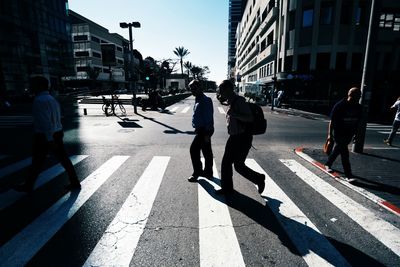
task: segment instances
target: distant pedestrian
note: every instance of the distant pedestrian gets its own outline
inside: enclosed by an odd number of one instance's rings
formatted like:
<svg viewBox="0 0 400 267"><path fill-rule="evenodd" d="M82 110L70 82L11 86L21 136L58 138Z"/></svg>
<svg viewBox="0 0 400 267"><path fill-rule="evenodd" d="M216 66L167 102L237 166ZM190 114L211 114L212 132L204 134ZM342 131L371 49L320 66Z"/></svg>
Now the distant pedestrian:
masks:
<svg viewBox="0 0 400 267"><path fill-rule="evenodd" d="M213 178L213 156L211 144L211 137L214 132L213 107L212 99L203 93L198 80L193 80L189 85L191 91L195 98L195 102L192 119L192 125L195 130L195 134L196 134L190 147L190 152L193 169L193 174L188 179L188 181L193 182L197 181L198 177L202 176L210 179ZM205 160L204 171L202 167L202 163L200 159L200 153L202 152Z"/></svg>
<svg viewBox="0 0 400 267"><path fill-rule="evenodd" d="M69 177L70 184L66 186L68 190L78 189L81 187L74 168L66 153L63 141L63 133L61 121L60 107L59 104L54 97L49 94L48 87L48 80L42 76L36 76L30 79L30 83L31 89L35 96L33 104L34 135L33 138L33 150L32 161L29 176L24 183L14 187L15 191L29 192L33 191L35 183L42 169L49 150L53 151L66 171Z"/></svg>
<svg viewBox="0 0 400 267"><path fill-rule="evenodd" d="M326 171L332 172L334 171L330 168L340 153L345 176L348 178L352 178L353 176L350 163L348 146L352 140L352 139L355 134L362 115L362 107L358 102L362 93L359 88L353 87L348 92L347 98L345 98L336 103L331 112L331 119L328 130L328 138L333 138L335 144L331 153L328 157L325 167Z"/></svg>
<svg viewBox="0 0 400 267"><path fill-rule="evenodd" d="M284 91L281 89L280 89L277 94L277 100L276 107L281 107L282 102L284 95Z"/></svg>
<svg viewBox="0 0 400 267"><path fill-rule="evenodd" d="M234 84L229 80L225 80L219 85L220 95L220 101L227 101L229 106L226 114L227 126L229 136L225 148L224 154L222 159L221 174L221 189L216 192L218 194L229 194L233 192L233 177L232 164L238 173L258 186L258 191L261 195L265 187L265 175L254 171L245 165L245 161L251 147L253 138L252 134L246 131L245 124L254 120L250 107L242 96L237 95L234 91Z"/></svg>
<svg viewBox="0 0 400 267"><path fill-rule="evenodd" d="M395 117L392 125L392 129L387 139L384 140L384 144L385 143L390 146L392 145L392 142L396 134L396 133L400 126L400 98L399 96L397 100L391 107L392 110L396 110L397 109Z"/></svg>

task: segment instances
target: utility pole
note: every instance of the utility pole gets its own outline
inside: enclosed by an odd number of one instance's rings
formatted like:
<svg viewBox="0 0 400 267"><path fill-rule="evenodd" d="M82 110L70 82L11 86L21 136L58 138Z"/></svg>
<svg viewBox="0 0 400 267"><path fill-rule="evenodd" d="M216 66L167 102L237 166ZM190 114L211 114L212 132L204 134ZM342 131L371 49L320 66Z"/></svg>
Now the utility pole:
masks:
<svg viewBox="0 0 400 267"><path fill-rule="evenodd" d="M132 27L136 28L140 28L141 26L142 25L138 22L134 22L130 23L121 22L120 25L121 28L128 28L129 30L129 53L130 57L129 72L129 86L131 90L133 93L133 99L134 113L137 114L136 91L136 83L132 91L132 70L133 50L133 46L132 31Z"/></svg>
<svg viewBox="0 0 400 267"><path fill-rule="evenodd" d="M357 130L356 139L352 146L352 151L358 153L362 153L363 151L365 140L366 128L371 97L374 78L374 72L375 66L374 62L375 56L375 50L377 39L378 22L375 18L375 10L376 6L375 4L375 0L371 0L371 9L370 13L366 47L363 67L363 71L361 83L361 92L362 94L359 102L362 106L362 116L361 121Z"/></svg>

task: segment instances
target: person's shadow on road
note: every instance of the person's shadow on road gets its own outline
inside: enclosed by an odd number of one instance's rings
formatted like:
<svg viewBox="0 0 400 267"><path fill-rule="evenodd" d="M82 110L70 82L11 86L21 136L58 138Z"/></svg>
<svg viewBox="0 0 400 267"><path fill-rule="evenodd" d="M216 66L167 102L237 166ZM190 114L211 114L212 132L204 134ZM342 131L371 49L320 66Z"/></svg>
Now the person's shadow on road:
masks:
<svg viewBox="0 0 400 267"><path fill-rule="evenodd" d="M335 266L345 266L349 264L356 266L384 266L384 265L368 255L350 245L341 242L331 237L325 236L308 226L286 217L280 213L279 208L282 203L279 200L267 197L263 197L267 203L263 205L257 201L237 191L226 197L215 194L215 189L206 179L199 179L198 182L213 198L244 214L266 229L276 234L282 244L290 250L293 254L304 257L311 251L331 264ZM326 238L336 249L340 253L342 257L337 257L337 255L331 255L331 248L321 246L321 243L314 243L310 241L313 240L318 240ZM292 241L287 232L283 227L292 229L293 236ZM214 178L213 181L219 184L219 179ZM303 236L311 239L309 241Z"/></svg>

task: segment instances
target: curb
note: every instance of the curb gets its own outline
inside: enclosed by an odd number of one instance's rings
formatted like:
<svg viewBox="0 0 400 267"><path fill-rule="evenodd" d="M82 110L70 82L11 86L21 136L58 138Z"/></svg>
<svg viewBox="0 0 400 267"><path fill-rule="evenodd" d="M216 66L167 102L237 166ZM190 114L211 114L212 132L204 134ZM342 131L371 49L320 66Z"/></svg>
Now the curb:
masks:
<svg viewBox="0 0 400 267"><path fill-rule="evenodd" d="M295 149L295 153L302 158L307 161L330 176L335 179L335 181L339 182L349 188L358 193L377 204L387 210L393 213L398 216L400 216L400 208L390 202L385 200L366 190L355 186L348 182L343 180L340 175L340 174L336 172L330 173L326 171L323 164L315 160L308 155L303 152L304 147L299 147Z"/></svg>

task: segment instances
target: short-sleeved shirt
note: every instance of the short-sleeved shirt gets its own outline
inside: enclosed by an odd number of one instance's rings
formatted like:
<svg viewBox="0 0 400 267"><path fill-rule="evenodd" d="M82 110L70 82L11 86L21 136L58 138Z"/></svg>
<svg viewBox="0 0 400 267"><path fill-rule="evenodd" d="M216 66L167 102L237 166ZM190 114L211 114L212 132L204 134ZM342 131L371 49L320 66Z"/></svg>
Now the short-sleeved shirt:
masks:
<svg viewBox="0 0 400 267"><path fill-rule="evenodd" d="M334 133L336 135L352 136L356 133L357 127L362 115L362 106L358 103L354 103L350 102L345 99L343 99L337 103L332 110L331 115L331 120Z"/></svg>
<svg viewBox="0 0 400 267"><path fill-rule="evenodd" d="M400 121L400 100L397 100L392 106L391 108L397 108L396 115L395 114L395 119L396 121Z"/></svg>

